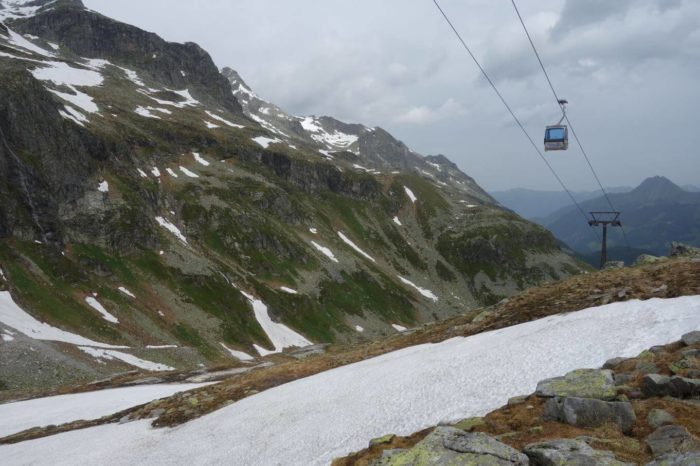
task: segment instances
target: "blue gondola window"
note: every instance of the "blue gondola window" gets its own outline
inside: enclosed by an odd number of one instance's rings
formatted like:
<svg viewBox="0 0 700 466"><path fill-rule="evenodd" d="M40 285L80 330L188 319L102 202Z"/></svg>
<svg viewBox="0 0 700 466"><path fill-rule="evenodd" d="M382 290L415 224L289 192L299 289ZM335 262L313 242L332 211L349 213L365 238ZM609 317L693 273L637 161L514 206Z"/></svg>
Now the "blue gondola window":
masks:
<svg viewBox="0 0 700 466"><path fill-rule="evenodd" d="M556 128L551 128L547 129L546 140L549 141L561 141L565 140L566 130L562 127L558 127Z"/></svg>

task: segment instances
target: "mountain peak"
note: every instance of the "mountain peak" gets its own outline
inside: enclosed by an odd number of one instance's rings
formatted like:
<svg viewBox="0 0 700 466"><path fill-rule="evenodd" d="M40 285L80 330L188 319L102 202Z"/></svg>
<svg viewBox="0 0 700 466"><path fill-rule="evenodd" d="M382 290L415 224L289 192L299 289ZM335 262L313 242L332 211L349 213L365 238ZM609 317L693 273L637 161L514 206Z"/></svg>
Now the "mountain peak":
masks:
<svg viewBox="0 0 700 466"><path fill-rule="evenodd" d="M675 198L685 193L685 191L665 177L661 176L654 176L646 179L636 188L630 193L641 200L648 201L646 202Z"/></svg>

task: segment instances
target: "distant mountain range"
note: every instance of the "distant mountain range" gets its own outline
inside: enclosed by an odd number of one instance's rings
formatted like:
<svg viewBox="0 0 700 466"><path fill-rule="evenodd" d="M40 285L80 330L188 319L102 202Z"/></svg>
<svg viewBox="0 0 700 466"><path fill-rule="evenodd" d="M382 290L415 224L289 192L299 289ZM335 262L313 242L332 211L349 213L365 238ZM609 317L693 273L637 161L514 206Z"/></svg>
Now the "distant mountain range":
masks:
<svg viewBox="0 0 700 466"><path fill-rule="evenodd" d="M671 241L678 241L700 247L700 193L686 191L666 178L657 176L645 180L637 188L625 193L611 193L609 197L616 209L622 212L621 219L631 249L635 250L631 257L620 229L614 227L610 232L608 242L612 258L622 258L630 260L640 252L646 251L658 255L667 254ZM600 241L581 217L580 212L573 206L567 206L541 220L541 224L549 229L561 240L577 252L583 255L598 253L600 247ZM580 203L585 212L611 210L603 196Z"/></svg>
<svg viewBox="0 0 700 466"><path fill-rule="evenodd" d="M490 192L491 196L504 206L512 210L527 219L536 221L541 220L559 210L572 204L571 199L565 191L555 191L535 190L524 188L515 188L510 190ZM597 197L601 195L601 190L596 191L581 191L572 193L577 202L583 202ZM613 187L611 188L606 188L609 193L622 193L631 191L633 187Z"/></svg>

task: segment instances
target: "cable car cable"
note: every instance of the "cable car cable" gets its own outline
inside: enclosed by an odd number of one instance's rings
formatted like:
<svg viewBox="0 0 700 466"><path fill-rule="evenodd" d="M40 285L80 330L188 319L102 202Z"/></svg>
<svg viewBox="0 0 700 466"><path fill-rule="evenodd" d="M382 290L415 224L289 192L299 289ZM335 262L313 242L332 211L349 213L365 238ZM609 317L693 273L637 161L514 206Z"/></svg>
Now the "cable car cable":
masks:
<svg viewBox="0 0 700 466"><path fill-rule="evenodd" d="M561 101L554 87L549 75L538 51L515 1L511 0L512 4L529 42L555 98L558 104ZM564 117L587 163L607 202L613 211L617 211L614 206L601 182L599 177L592 164L576 132L574 127L569 118L565 112ZM628 249L631 249L628 239L623 226L621 225L623 236Z"/></svg>
<svg viewBox="0 0 700 466"><path fill-rule="evenodd" d="M530 142L533 147L542 160L546 165L581 213L587 222L590 220L588 216L546 158L544 156L539 148L527 131L503 96L464 40L459 33L445 12L439 4L437 0L433 0L433 2L440 12L447 23L450 27L483 75L491 86L514 120ZM596 236L600 239L599 235L595 230L591 230Z"/></svg>

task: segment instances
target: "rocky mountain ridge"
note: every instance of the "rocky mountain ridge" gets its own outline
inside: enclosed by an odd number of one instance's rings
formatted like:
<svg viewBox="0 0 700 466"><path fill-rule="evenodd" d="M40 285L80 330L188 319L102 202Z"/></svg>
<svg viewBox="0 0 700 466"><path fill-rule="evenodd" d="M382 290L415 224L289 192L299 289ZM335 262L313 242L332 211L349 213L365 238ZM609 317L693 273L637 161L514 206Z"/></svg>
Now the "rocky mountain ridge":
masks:
<svg viewBox="0 0 700 466"><path fill-rule="evenodd" d="M0 38L0 257L3 289L0 328L14 339L0 341L0 378L13 389L88 380L137 367L144 369L182 368L258 358L308 343L360 341L389 335L409 326L449 316L480 305L493 303L525 287L579 273L582 266L562 252L549 232L501 208L471 179L443 156L421 157L381 129L343 123L328 117L292 117L256 96L234 72L217 70L208 54L194 44L175 44L85 8L79 0L2 0Z"/></svg>

